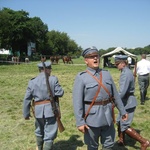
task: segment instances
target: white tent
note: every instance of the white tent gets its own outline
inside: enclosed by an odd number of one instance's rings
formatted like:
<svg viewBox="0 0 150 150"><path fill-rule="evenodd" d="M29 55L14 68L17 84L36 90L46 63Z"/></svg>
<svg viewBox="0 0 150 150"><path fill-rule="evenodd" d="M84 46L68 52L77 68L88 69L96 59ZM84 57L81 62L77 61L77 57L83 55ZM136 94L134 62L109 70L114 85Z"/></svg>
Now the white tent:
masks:
<svg viewBox="0 0 150 150"><path fill-rule="evenodd" d="M127 51L120 47L118 47L112 51L101 56L102 60L102 67L108 66L106 65L108 62L108 58L114 56L115 55L119 55L120 54L130 56L132 59L132 65L134 65L137 60L137 56Z"/></svg>
<svg viewBox="0 0 150 150"><path fill-rule="evenodd" d="M10 51L9 50L1 49L0 50L0 54L5 54L10 55Z"/></svg>

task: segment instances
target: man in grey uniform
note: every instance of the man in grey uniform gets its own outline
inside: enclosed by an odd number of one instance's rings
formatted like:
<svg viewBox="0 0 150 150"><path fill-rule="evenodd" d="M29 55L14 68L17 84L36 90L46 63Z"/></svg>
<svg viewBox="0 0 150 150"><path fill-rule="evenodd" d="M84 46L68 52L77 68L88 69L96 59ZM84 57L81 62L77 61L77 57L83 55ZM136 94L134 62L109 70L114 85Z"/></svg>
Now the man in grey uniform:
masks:
<svg viewBox="0 0 150 150"><path fill-rule="evenodd" d="M50 104L51 97L49 97L49 94L47 89L46 80L43 64L41 62L38 66L40 72L38 76L34 78L29 81L28 85L24 99L23 106L23 114L25 119L28 120L30 117L30 112L31 102L34 98L35 114L35 132L38 149L39 150L43 150L43 143L44 145L44 150L51 150L52 148L53 142L57 135L57 131L58 127L54 113L53 114L51 103ZM55 76L49 76L48 78L50 85L51 90L53 94L53 95L50 96L57 97L62 97L64 93L64 92L58 81L58 78ZM44 62L45 64L45 70L48 75L50 75L51 71L51 63L49 62Z"/></svg>
<svg viewBox="0 0 150 150"><path fill-rule="evenodd" d="M146 54L142 54L141 57L142 58L138 63L137 61L137 65L136 70L133 71L136 72L138 75L138 82L140 91L141 101L141 105L144 105L147 93L147 90L149 86L149 81L150 65L150 61L146 60Z"/></svg>
<svg viewBox="0 0 150 150"><path fill-rule="evenodd" d="M122 102L116 89L115 85L111 76L109 72L101 69L99 67L100 60L97 48L96 47L92 47L84 50L82 54L84 58L85 64L87 65L87 69L86 70L79 73L77 75L75 79L73 90L73 100L74 112L76 120L76 125L79 131L83 133L84 133L84 141L87 146L87 150L98 150L99 143L99 139L101 138L101 142L103 149L104 150L112 150L113 145L114 145L115 136L115 132L113 120L112 114L113 115L112 109L113 103L115 103L116 106L119 110L121 114L123 120L127 120L127 114L125 110ZM114 97L114 102L112 100L112 97Z"/></svg>
<svg viewBox="0 0 150 150"><path fill-rule="evenodd" d="M119 83L119 94L121 98L126 110L128 113L128 118L126 121L122 121L121 118L121 114L119 114L117 119L118 131L119 138L118 143L119 145L123 145L125 144L124 141L125 133L136 140L141 143L141 150L145 150L150 146L150 142L142 137L142 136L137 133L134 129L130 127L133 119L135 110L137 105L136 97L134 96L135 86L133 73L131 71L128 67L127 64L127 56L125 55L119 55L115 56L115 63L117 67L121 72Z"/></svg>

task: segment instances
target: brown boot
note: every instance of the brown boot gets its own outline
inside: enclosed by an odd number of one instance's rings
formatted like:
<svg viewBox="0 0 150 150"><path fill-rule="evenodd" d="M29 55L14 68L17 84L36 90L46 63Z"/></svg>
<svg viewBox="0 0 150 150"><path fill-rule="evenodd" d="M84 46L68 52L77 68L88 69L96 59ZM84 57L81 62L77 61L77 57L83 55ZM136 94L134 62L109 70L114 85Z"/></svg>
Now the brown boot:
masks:
<svg viewBox="0 0 150 150"><path fill-rule="evenodd" d="M148 146L149 148L150 146L150 141L146 139L145 139L132 128L127 128L129 129L125 130L126 131L124 132L132 138L136 140L141 143L141 149L139 150L146 150Z"/></svg>

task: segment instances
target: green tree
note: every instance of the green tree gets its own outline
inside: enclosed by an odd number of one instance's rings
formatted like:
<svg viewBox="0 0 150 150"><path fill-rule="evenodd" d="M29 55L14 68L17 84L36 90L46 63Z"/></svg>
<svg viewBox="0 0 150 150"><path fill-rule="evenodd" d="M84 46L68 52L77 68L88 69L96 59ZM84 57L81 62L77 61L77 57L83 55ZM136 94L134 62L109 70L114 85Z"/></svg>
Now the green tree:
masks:
<svg viewBox="0 0 150 150"><path fill-rule="evenodd" d="M144 48L145 54L150 54L150 45L146 46Z"/></svg>
<svg viewBox="0 0 150 150"><path fill-rule="evenodd" d="M4 9L0 10L0 20L2 20L0 23L0 39L1 47L8 49L12 48L13 53L17 52L15 51L20 51L20 53L24 53L23 52L27 53L27 43L30 42L35 42L37 46L37 50L45 49L44 48L44 43L46 42L47 38L46 39L46 34L48 31L48 27L42 22L40 18L36 17L32 18L29 18L29 13L25 11L21 10L22 11L15 11L8 8L2 8Z"/></svg>
<svg viewBox="0 0 150 150"><path fill-rule="evenodd" d="M27 54L27 46L28 42L32 42L36 43L36 51L38 54L49 55L77 55L79 56L81 54L82 48L77 45L77 43L68 36L67 33L56 31L55 30L49 31L47 25L43 23L41 19L38 17L29 18L29 13L23 10L17 11L12 10L8 8L3 8L0 12L0 20L2 20L0 23L0 46L1 48L12 49L13 54L15 54L19 51L21 55L26 54Z"/></svg>
<svg viewBox="0 0 150 150"><path fill-rule="evenodd" d="M47 50L43 52L44 54L53 55L69 55L76 54L78 51L79 49L80 51L81 47L77 47L79 46L73 41L75 40L71 40L69 36L68 37L67 33L57 31L53 30L51 32L50 30L47 34L48 40L47 46Z"/></svg>

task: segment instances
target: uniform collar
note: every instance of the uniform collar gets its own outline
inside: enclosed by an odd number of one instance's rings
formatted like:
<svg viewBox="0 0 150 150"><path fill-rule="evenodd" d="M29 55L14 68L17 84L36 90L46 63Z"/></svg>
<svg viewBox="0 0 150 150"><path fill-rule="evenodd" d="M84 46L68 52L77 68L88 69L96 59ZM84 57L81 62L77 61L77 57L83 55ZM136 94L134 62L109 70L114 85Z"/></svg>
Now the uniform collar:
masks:
<svg viewBox="0 0 150 150"><path fill-rule="evenodd" d="M96 70L89 67L87 67L87 70L90 71L91 74L94 75L97 73L99 74L101 70L99 67L97 70Z"/></svg>

